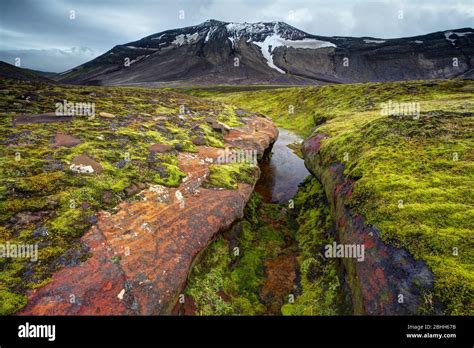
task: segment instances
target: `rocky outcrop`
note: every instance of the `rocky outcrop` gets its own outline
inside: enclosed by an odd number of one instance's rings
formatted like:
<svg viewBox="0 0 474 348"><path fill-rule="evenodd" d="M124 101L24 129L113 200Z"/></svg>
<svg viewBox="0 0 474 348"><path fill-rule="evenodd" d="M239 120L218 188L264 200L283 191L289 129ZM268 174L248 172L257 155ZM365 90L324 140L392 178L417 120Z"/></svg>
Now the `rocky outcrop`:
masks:
<svg viewBox="0 0 474 348"><path fill-rule="evenodd" d="M346 282L350 289L355 314L382 315L411 315L420 313L420 307L426 304L425 294L432 290L434 281L433 274L422 260L415 260L404 248L396 248L383 242L376 227L365 223L363 216L353 213L344 203L347 197L351 197L354 180L344 177L344 166L340 163L333 163L329 165L324 165L320 153L321 141L328 137L323 134L314 134L304 142L302 150L307 168L324 186L331 212L336 228L336 240L342 244L365 245L365 256L362 262L354 258L341 258ZM434 314L441 314L440 304L435 302L430 304L434 309Z"/></svg>
<svg viewBox="0 0 474 348"><path fill-rule="evenodd" d="M218 159L220 149L200 145L198 153L178 153L179 168L187 175L178 188L172 188L156 185L146 189L139 194L140 200L125 202L116 207L114 215L104 210L98 214L98 221L80 240L89 249L90 257L82 263L66 266L54 274L50 283L28 294L28 304L19 314L26 315L147 315L170 314L186 281L190 268L197 254L207 246L219 232L226 229L236 220L243 216L243 209L253 190L253 184L239 183L236 190L204 188L202 184L209 174L209 165ZM231 129L224 138L227 146L234 146L237 142L242 149L256 149L260 155L277 139L277 129L269 119L257 115L246 119L246 126ZM258 167L255 167L255 182L258 176Z"/></svg>

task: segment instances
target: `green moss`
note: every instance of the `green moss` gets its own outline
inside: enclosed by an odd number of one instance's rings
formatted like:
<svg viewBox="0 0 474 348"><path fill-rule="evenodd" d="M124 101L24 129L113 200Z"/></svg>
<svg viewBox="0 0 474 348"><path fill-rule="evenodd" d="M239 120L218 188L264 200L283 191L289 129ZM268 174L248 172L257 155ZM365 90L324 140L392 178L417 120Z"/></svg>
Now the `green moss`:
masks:
<svg viewBox="0 0 474 348"><path fill-rule="evenodd" d="M277 125L293 131L302 136L309 136L314 128L330 119L348 116L354 113L380 109L380 103L390 100L403 101L436 100L441 101L449 100L454 96L465 102L470 96L472 82L460 80L440 80L436 81L413 81L382 83L369 83L330 85L318 87L283 87L255 86L184 88L178 90L192 95L200 96L264 114L272 118Z"/></svg>
<svg viewBox="0 0 474 348"><path fill-rule="evenodd" d="M225 314L240 315L255 315L267 313L267 306L260 297L260 293L265 277L264 262L279 255L285 246L284 236L289 233L285 229L272 227L265 224L262 218L267 218L272 210L277 210L282 207L262 204L259 196L254 193L245 209L245 218L231 229L228 237L235 239L236 246L231 249L228 240L221 236L204 251L201 259L195 265L189 278L186 292L195 298L199 313L212 315L223 314L217 307L221 303L220 296L215 294L219 291L224 291L229 298L227 304ZM208 299L203 301L202 296Z"/></svg>
<svg viewBox="0 0 474 348"><path fill-rule="evenodd" d="M27 302L26 296L17 294L6 290L0 289L0 315L9 315L13 314L25 306Z"/></svg>
<svg viewBox="0 0 474 348"><path fill-rule="evenodd" d="M222 134L219 134L213 131L210 125L203 123L199 125L199 127L204 133L204 138L206 142L206 145L218 148L224 148L224 142Z"/></svg>
<svg viewBox="0 0 474 348"><path fill-rule="evenodd" d="M230 105L225 105L224 108L223 112L220 113L216 118L218 121L230 127L235 127L244 125L240 118L236 115L235 111L235 107Z"/></svg>
<svg viewBox="0 0 474 348"><path fill-rule="evenodd" d="M300 270L300 282L301 292L295 299L294 303L287 303L281 309L283 315L331 315L344 314L348 306L343 301L343 295L339 279L337 262L333 259L329 260L322 257L321 251L324 245L331 243L330 231L332 227L332 221L322 185L314 178L310 176L303 183L294 198L295 208L294 214L297 224L296 239L300 248L298 262Z"/></svg>
<svg viewBox="0 0 474 348"><path fill-rule="evenodd" d="M466 296L474 294L473 275L474 254L470 234L474 229L473 218L473 202L469 194L472 183L472 148L474 144L469 134L473 124L473 113L462 111L442 111L436 102L423 103L420 119L384 117L371 113L343 120L337 118L320 127L318 131L332 136L323 143L321 153L326 164L342 160L345 152L350 155L345 163L345 175L357 179L352 196L347 203L355 213L359 213L380 230L385 241L399 247L406 247L415 258L425 260L435 275L434 296L443 302L448 314L468 314L473 312L466 304ZM459 101L443 101L443 108L450 109L451 104ZM451 264L451 272L446 272L445 263ZM456 256L452 254L455 248L462 251Z"/></svg>
<svg viewBox="0 0 474 348"><path fill-rule="evenodd" d="M160 184L168 186L175 187L179 186L181 179L185 177L187 175L181 171L178 166L172 164L168 164L166 163L162 165L167 169L167 176L163 178L160 174L155 175L153 180L155 184Z"/></svg>
<svg viewBox="0 0 474 348"><path fill-rule="evenodd" d="M232 306L224 301L218 294L219 291L224 291L226 286L225 281L225 277L227 273L227 266L230 261L227 244L224 239L218 238L204 253L201 258L202 262L198 263L194 268L191 276L188 281L188 285L185 293L192 296L198 308L198 314L203 315L225 315L232 314L233 310Z"/></svg>
<svg viewBox="0 0 474 348"><path fill-rule="evenodd" d="M257 167L251 164L245 163L230 163L226 164L213 164L209 166L210 173L205 184L208 187L217 187L231 189L236 189L239 182L251 184L255 182L256 178L256 172L258 169Z"/></svg>

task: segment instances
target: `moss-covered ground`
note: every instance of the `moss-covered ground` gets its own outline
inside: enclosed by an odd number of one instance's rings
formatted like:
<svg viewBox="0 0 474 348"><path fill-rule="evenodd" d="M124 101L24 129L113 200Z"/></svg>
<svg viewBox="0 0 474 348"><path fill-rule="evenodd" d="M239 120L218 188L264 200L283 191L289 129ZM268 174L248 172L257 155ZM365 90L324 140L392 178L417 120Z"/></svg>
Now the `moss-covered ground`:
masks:
<svg viewBox="0 0 474 348"><path fill-rule="evenodd" d="M347 202L354 212L363 214L367 223L376 225L386 243L407 248L412 255L425 261L436 277L433 295L443 303L447 315L474 315L474 197L473 193L474 181L474 117L474 82L466 80L443 80L361 84L252 90L248 91L229 88L186 89L186 93L235 104L239 107L263 113L273 118L276 124L305 136L315 133L324 133L330 137L322 142L321 152L325 165L336 162L345 163L345 174L355 181L353 195ZM420 117L382 115L381 103L419 102Z"/></svg>
<svg viewBox="0 0 474 348"><path fill-rule="evenodd" d="M271 225L266 223L264 219L280 220L282 226L286 225L286 216L281 216L278 205L264 205L258 195L254 193L245 209L245 219L235 225L224 235L220 235L205 251L193 268L186 287L185 293L194 299L198 315L261 315L267 313L267 308L259 295L265 278L264 260L276 257L285 247L284 237L289 233L288 229L278 229Z"/></svg>
<svg viewBox="0 0 474 348"><path fill-rule="evenodd" d="M288 206L263 202L258 194L254 193L245 210L245 218L229 231L217 238L203 253L191 272L185 293L194 299L198 315L333 315L349 313L340 281L336 261L313 256L322 254L319 251L324 245L332 241L332 223L322 187L316 179L308 177L301 187L294 199L294 205Z"/></svg>
<svg viewBox="0 0 474 348"><path fill-rule="evenodd" d="M474 82L461 80L376 83L314 87L225 87L194 89L164 90L140 88L80 87L40 84L2 80L0 86L0 243L39 245L39 260L35 262L23 259L0 259L0 314L12 314L26 304L25 291L45 284L55 269L88 257L77 240L95 220L95 214L102 209L111 209L125 199L137 199L136 194L149 184L178 186L183 176L177 165L177 151L197 151L191 139L202 136L208 146L223 147L223 134L202 121L209 116L231 126L242 123L233 110L237 107L259 112L272 117L276 124L306 137L314 132L329 135L322 143L321 152L325 166L338 161L345 163L345 174L355 181L353 193L346 203L354 212L363 214L367 223L376 225L386 243L407 248L416 258L424 260L434 273L435 282L433 295L443 303L446 314L474 315L474 263L473 140ZM277 301L283 314L341 314L341 286L336 275L337 265L314 257L314 250L331 239L329 218L322 202L322 188L313 180L305 183L295 198L294 213L282 212L283 206L263 204L254 196L246 208L246 218L205 250L193 269L186 292L193 297L200 314L277 314L269 299L268 273L270 266L295 254L295 288L279 289ZM77 117L69 122L13 124L13 119L20 113L55 112L55 102L95 102L95 118ZM207 186L234 188L238 181L246 182L251 174L247 167L213 166ZM420 117L381 115L381 102L419 102ZM69 163L74 157L85 154L99 162L104 169L101 174L83 175L69 171ZM76 137L83 142L75 147L52 147L57 131ZM167 144L177 149L169 153L152 155L147 147L154 143ZM99 116L100 111L114 114L113 118ZM295 295L291 304L288 295Z"/></svg>
<svg viewBox="0 0 474 348"><path fill-rule="evenodd" d="M196 137L202 137L208 146L223 147L223 132L211 127L205 118L215 119L231 127L242 124L233 107L172 92L154 89L65 86L1 80L0 85L0 244L38 245L38 261L34 262L27 258L0 258L0 314L13 314L26 304L25 291L44 285L53 272L64 265L80 261L88 257L88 250L83 250L78 240L96 220L95 214L102 209L111 210L123 200L140 198L136 194L151 184L178 186L185 174L178 168L177 151L196 152L196 147L191 141ZM95 117L77 116L66 122L42 123L28 123L12 122L21 114L56 112L56 103L65 101L73 103L95 103ZM80 155L87 155L101 165L104 170L99 174L80 174L72 172L69 167L72 159ZM230 173L227 181L222 178L210 182L209 186L234 187L239 180L246 181L247 168L231 167L236 174ZM56 133L62 133L80 139L81 143L73 147L53 147ZM168 153L151 153L147 148L154 143L169 145L173 150ZM216 166L213 172L220 173L226 169ZM99 115L105 112L106 118Z"/></svg>

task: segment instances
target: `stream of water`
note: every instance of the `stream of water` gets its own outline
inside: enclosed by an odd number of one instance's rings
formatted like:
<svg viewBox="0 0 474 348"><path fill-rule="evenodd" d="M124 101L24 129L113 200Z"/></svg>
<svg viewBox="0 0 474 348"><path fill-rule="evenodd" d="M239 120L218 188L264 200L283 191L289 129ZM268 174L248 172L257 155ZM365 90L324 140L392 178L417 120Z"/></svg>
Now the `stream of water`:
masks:
<svg viewBox="0 0 474 348"><path fill-rule="evenodd" d="M256 184L255 191L259 193L267 203L287 203L296 193L298 189L298 185L310 174L304 165L304 161L293 152L288 146L290 144L304 141L301 137L283 128L279 128L279 135L277 140L273 146L272 155L262 160L260 164L261 174L260 178Z"/></svg>

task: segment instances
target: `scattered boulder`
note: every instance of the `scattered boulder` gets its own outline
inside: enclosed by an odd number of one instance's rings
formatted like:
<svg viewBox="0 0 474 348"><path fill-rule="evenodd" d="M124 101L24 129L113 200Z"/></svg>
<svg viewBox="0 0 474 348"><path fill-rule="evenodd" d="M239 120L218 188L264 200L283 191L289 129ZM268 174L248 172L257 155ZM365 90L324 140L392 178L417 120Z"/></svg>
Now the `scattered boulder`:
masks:
<svg viewBox="0 0 474 348"><path fill-rule="evenodd" d="M12 216L11 222L15 223L16 224L25 225L29 224L36 223L42 220L44 216L48 215L49 213L48 211L44 211L32 212L26 211L28 212L23 212L17 213L13 218Z"/></svg>
<svg viewBox="0 0 474 348"><path fill-rule="evenodd" d="M193 140L192 138L192 142L194 145L201 146L206 144L206 139L202 136L196 136Z"/></svg>
<svg viewBox="0 0 474 348"><path fill-rule="evenodd" d="M125 187L125 192L128 197L132 196L138 193L144 189L147 186L142 183L136 183L138 184L133 184L126 188Z"/></svg>
<svg viewBox="0 0 474 348"><path fill-rule="evenodd" d="M204 122L200 121L195 121L193 122L192 122L190 126L191 130L194 130L199 128L199 126Z"/></svg>
<svg viewBox="0 0 474 348"><path fill-rule="evenodd" d="M159 124L156 124L155 127L156 130L160 132L165 134L169 133L169 131L166 127Z"/></svg>
<svg viewBox="0 0 474 348"><path fill-rule="evenodd" d="M177 151L182 152L184 148L182 144L180 143L176 143L174 146L174 147Z"/></svg>
<svg viewBox="0 0 474 348"><path fill-rule="evenodd" d="M251 113L249 111L242 109L236 109L235 112L236 115L239 116L247 116Z"/></svg>
<svg viewBox="0 0 474 348"><path fill-rule="evenodd" d="M84 174L100 174L103 170L102 166L87 155L79 155L81 156L76 156L72 161L70 168L73 172Z"/></svg>
<svg viewBox="0 0 474 348"><path fill-rule="evenodd" d="M228 126L224 124L217 121L214 121L211 125L211 126L213 130L222 132L229 131L231 128Z"/></svg>
<svg viewBox="0 0 474 348"><path fill-rule="evenodd" d="M101 112L100 111L99 116L106 118L114 118L117 117L113 114L105 112Z"/></svg>
<svg viewBox="0 0 474 348"><path fill-rule="evenodd" d="M79 139L69 135L61 133L57 133L55 137L55 141L53 145L53 147L62 147L60 146L69 147L73 147L83 142Z"/></svg>
<svg viewBox="0 0 474 348"><path fill-rule="evenodd" d="M50 113L34 114L21 114L15 117L14 122L19 124L38 123L66 122L72 120L72 116L66 116L58 115L54 112L48 112ZM18 105L21 106L21 104Z"/></svg>
<svg viewBox="0 0 474 348"><path fill-rule="evenodd" d="M157 144L150 145L148 148L149 151L153 153L167 153L173 151L174 148L172 146L164 144L156 143Z"/></svg>

